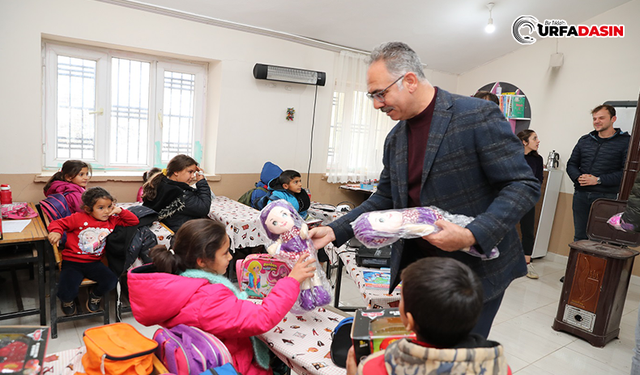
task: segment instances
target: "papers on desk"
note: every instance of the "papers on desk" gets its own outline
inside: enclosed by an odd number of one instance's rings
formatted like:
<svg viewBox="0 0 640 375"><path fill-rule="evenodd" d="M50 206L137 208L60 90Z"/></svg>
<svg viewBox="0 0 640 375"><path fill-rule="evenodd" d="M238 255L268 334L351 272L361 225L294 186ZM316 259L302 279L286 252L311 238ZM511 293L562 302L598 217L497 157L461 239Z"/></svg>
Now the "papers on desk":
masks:
<svg viewBox="0 0 640 375"><path fill-rule="evenodd" d="M24 220L3 220L1 226L2 224L2 232L5 233L19 233L23 231L30 223L32 219L28 219Z"/></svg>

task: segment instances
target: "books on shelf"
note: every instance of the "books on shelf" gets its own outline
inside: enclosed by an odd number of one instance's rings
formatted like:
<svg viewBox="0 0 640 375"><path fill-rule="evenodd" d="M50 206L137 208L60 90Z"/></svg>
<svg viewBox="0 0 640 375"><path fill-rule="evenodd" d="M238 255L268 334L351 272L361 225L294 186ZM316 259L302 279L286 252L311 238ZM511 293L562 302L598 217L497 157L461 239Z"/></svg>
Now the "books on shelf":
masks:
<svg viewBox="0 0 640 375"><path fill-rule="evenodd" d="M506 118L524 118L524 111L526 99L525 95L518 95L514 93L504 93L499 96L500 104L500 108Z"/></svg>

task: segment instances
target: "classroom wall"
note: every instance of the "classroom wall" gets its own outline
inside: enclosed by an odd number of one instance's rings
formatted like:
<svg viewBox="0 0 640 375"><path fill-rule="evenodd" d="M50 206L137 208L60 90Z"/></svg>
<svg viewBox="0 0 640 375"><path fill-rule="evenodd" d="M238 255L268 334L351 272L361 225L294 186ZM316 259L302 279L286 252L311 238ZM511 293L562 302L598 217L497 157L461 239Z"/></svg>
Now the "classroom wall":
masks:
<svg viewBox="0 0 640 375"><path fill-rule="evenodd" d="M535 43L459 76L458 89L460 94L472 94L483 85L495 81L509 82L521 88L529 99L532 111L530 128L536 131L541 141L539 153L545 158L553 149L560 153L560 166L563 171L574 146L580 136L593 130L590 113L591 109L607 100L637 100L640 87L640 70L638 66L640 59L640 31L638 27L637 17L640 13L640 0L634 0L584 22L580 20L565 20L571 24L624 24L626 36L618 39L602 38L590 38L538 39ZM567 256L569 250L568 244L573 238L572 196L574 188L566 173L563 180L548 251ZM549 68L550 55L556 51L564 54L564 65L559 68ZM640 266L634 274L640 275Z"/></svg>
<svg viewBox="0 0 640 375"><path fill-rule="evenodd" d="M309 167L311 130L315 94L318 89L313 137L313 151L309 179L318 182L312 193L317 200L343 200L332 192L338 188L321 179L325 171L333 88L335 52L269 37L209 25L90 0L21 0L0 2L0 31L4 37L0 41L0 111L3 115L0 125L0 181L11 183L15 200L40 200L43 183L38 175L42 172L42 88L41 40L46 39L76 42L207 62L209 67L203 166L206 172L217 175L210 183L216 193L236 198L253 186L265 161L269 160L285 168L295 169L306 175ZM322 87L258 80L252 78L253 65L258 62L327 72L327 85ZM108 178L95 171L93 182L113 191L121 202L133 199L142 180L138 177ZM428 70L425 75L434 83L450 91L456 91L457 76ZM295 121L285 121L287 107L295 107Z"/></svg>

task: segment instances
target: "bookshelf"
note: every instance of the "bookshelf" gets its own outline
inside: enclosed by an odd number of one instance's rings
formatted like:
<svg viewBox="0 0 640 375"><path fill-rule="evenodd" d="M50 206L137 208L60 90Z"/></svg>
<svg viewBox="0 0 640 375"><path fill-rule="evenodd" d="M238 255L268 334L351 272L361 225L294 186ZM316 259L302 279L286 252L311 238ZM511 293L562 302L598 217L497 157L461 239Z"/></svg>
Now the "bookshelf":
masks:
<svg viewBox="0 0 640 375"><path fill-rule="evenodd" d="M516 134L523 130L528 129L531 121L531 109L529 101L523 91L513 84L506 82L492 82L480 88L478 91L488 91L497 95L500 100L500 107L505 116L509 121L511 125L512 131Z"/></svg>

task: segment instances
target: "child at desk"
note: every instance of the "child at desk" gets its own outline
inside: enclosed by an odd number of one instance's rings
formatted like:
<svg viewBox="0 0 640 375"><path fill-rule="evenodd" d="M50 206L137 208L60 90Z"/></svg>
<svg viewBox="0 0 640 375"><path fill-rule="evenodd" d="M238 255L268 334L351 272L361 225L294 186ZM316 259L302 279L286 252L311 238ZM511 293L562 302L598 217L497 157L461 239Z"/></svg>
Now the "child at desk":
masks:
<svg viewBox="0 0 640 375"><path fill-rule="evenodd" d="M310 206L310 199L308 193L302 189L302 183L300 173L294 170L285 170L280 175L280 176L270 181L268 187L271 193L268 199L272 201L275 200L283 199L289 202L293 206L303 219L307 219L307 211ZM267 201L263 206L266 206Z"/></svg>
<svg viewBox="0 0 640 375"><path fill-rule="evenodd" d="M452 258L438 257L429 257L416 261L402 271L402 295L399 307L400 317L407 330L416 333L417 340L403 339L391 343L386 350L374 353L356 365L355 353L351 347L347 360L347 374L403 374L407 373L424 374L492 374L511 375L511 371L506 362L503 347L496 342L487 340L477 334L469 334L475 325L483 306L483 295L481 282L472 270L466 265Z"/></svg>
<svg viewBox="0 0 640 375"><path fill-rule="evenodd" d="M117 283L117 276L101 261L104 254L106 238L116 226L131 226L139 224L139 220L135 214L114 205L114 199L105 189L98 187L87 189L82 196L85 211L75 213L67 217L51 222L48 228L49 232L48 239L52 245L57 245L62 236L62 232L67 232L67 240L62 254L62 267L59 280L58 297L61 301L62 310L65 315L74 315L77 311L77 307L74 301L78 293L79 287L83 279L87 278L96 282L96 287L91 291L87 300L87 309L93 313L99 310L102 296L114 289Z"/></svg>
<svg viewBox="0 0 640 375"><path fill-rule="evenodd" d="M140 187L138 192L137 195L136 201L142 203L143 201L144 188L144 184L157 173L162 172L162 169L155 167L147 171L145 171L142 176L143 180L143 186Z"/></svg>
<svg viewBox="0 0 640 375"><path fill-rule="evenodd" d="M168 250L162 245L153 247L150 254L154 263L133 269L128 273L128 281L132 311L137 321L146 326L157 324L169 328L182 324L196 327L215 335L227 346L233 358L233 366L244 375L271 374L269 367L269 348L254 336L269 331L285 317L298 297L301 283L314 275L313 259L309 260L304 256L297 262L288 276L279 280L260 305L247 301L247 294L239 289L223 276L232 257L229 251L230 241L223 224L210 219L194 219L183 224L176 234L173 248Z"/></svg>
<svg viewBox="0 0 640 375"><path fill-rule="evenodd" d="M43 189L44 195L47 196L57 193L63 194L69 207L71 213L78 212L84 212L83 208L82 195L85 191L92 172L91 165L81 160L67 160L62 166L61 170L55 173L49 180Z"/></svg>

